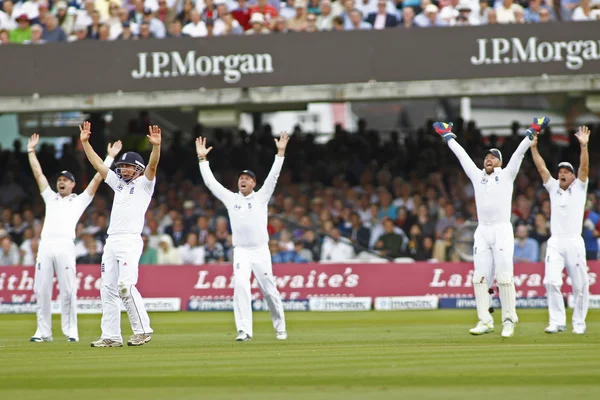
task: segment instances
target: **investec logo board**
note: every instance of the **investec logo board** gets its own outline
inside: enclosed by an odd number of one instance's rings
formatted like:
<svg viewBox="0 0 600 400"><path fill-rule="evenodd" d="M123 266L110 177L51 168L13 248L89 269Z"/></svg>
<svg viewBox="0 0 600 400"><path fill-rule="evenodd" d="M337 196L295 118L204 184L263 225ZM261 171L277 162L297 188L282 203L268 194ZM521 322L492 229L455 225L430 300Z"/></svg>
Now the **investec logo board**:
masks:
<svg viewBox="0 0 600 400"><path fill-rule="evenodd" d="M222 76L225 82L231 84L239 82L245 75L256 74L269 74L274 72L273 60L271 54L241 54L219 55L198 55L195 50L191 50L184 54L176 51L170 52L155 52L147 53L143 52L137 54L138 62L137 68L131 72L131 76L135 79L166 78L187 76L191 77L198 76L202 77L211 76Z"/></svg>
<svg viewBox="0 0 600 400"><path fill-rule="evenodd" d="M600 60L600 41L594 40L554 41L541 41L536 37L530 37L525 43L518 37L508 38L477 39L478 49L478 54L470 59L472 65L486 65L503 64L563 62L569 70L577 70L583 67L585 61Z"/></svg>

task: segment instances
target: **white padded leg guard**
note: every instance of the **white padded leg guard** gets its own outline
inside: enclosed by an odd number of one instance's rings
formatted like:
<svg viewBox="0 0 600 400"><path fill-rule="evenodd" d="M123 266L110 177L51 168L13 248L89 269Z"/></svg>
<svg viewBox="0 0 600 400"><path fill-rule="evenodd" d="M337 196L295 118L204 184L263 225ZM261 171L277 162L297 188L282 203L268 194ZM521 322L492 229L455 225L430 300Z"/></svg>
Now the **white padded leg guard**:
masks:
<svg viewBox="0 0 600 400"><path fill-rule="evenodd" d="M518 319L516 311L516 294L513 277L510 273L505 272L497 273L497 279L502 311L502 322L510 321L514 323L518 322Z"/></svg>
<svg viewBox="0 0 600 400"><path fill-rule="evenodd" d="M489 286L487 281L483 274L475 270L473 277L473 283L478 317L481 322L485 324L493 324L493 319L489 311L491 306L490 301L491 297L489 291Z"/></svg>

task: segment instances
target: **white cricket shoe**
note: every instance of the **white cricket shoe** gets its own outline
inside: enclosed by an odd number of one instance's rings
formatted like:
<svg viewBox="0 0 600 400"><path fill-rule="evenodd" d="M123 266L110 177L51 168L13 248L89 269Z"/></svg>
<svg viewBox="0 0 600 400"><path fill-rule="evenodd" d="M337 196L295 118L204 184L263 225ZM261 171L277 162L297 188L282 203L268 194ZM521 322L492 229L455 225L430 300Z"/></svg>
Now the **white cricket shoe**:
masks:
<svg viewBox="0 0 600 400"><path fill-rule="evenodd" d="M565 331L566 330L566 326L564 325L548 325L550 326L546 327L544 331L547 333L552 334Z"/></svg>
<svg viewBox="0 0 600 400"><path fill-rule="evenodd" d="M573 327L572 333L575 334L582 335L586 333L586 329L584 328L579 327L575 327L574 329Z"/></svg>
<svg viewBox="0 0 600 400"><path fill-rule="evenodd" d="M235 340L238 341L247 341L251 340L251 336L245 332L244 331L240 331L239 330L238 335Z"/></svg>
<svg viewBox="0 0 600 400"><path fill-rule="evenodd" d="M287 338L287 332L283 331L284 332L277 332L276 335L276 339L279 340L286 340Z"/></svg>
<svg viewBox="0 0 600 400"><path fill-rule="evenodd" d="M503 329L501 335L503 337L512 337L514 334L514 324L512 321L508 320L504 322L503 323Z"/></svg>
<svg viewBox="0 0 600 400"><path fill-rule="evenodd" d="M122 347L123 343L122 342L109 339L100 339L96 341L91 343L91 347L96 347L98 348L103 347Z"/></svg>
<svg viewBox="0 0 600 400"><path fill-rule="evenodd" d="M151 341L151 335L149 334L133 334L127 342L128 347L129 346L141 346Z"/></svg>
<svg viewBox="0 0 600 400"><path fill-rule="evenodd" d="M495 331L493 323L486 324L480 321L479 321L477 325L468 332L473 335L480 335L489 333Z"/></svg>
<svg viewBox="0 0 600 400"><path fill-rule="evenodd" d="M53 342L53 340L52 336L48 337L35 337L35 336L30 338L30 342L34 342L38 343L45 342Z"/></svg>

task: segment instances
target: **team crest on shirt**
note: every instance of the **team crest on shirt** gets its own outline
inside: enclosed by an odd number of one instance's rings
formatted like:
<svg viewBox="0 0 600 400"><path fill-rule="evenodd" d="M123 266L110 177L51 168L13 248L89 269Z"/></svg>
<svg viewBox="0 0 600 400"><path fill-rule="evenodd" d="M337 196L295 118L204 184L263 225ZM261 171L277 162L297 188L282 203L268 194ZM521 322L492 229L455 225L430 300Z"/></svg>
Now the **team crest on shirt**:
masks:
<svg viewBox="0 0 600 400"><path fill-rule="evenodd" d="M120 182L116 188L116 190L121 191L123 190L123 186Z"/></svg>
<svg viewBox="0 0 600 400"><path fill-rule="evenodd" d="M233 207L233 209L237 211L241 209L241 206L237 204L236 203Z"/></svg>
<svg viewBox="0 0 600 400"><path fill-rule="evenodd" d="M482 184L486 184L488 183L488 179L484 177L483 177L480 183Z"/></svg>

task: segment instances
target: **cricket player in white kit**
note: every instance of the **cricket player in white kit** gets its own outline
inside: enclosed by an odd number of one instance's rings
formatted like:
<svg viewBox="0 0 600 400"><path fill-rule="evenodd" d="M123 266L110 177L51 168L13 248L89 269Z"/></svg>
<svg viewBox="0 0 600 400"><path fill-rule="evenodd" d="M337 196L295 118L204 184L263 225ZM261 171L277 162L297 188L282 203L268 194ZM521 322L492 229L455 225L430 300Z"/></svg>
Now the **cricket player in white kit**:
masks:
<svg viewBox="0 0 600 400"><path fill-rule="evenodd" d="M239 193L233 193L216 181L206 158L212 147L206 148L206 138L199 137L196 141L196 149L199 160L200 172L207 187L227 208L232 228L234 279L234 314L236 326L238 332L237 341L246 341L252 338L253 332L250 277L253 272L268 305L277 339L282 340L287 339L286 326L283 305L273 277L271 257L268 245L267 223L268 219L268 203L274 191L284 160L285 151L289 138L286 133L282 133L279 140L275 139L278 152L272 167L261 189L255 193L256 177L252 171L244 170L239 174L238 183Z"/></svg>
<svg viewBox="0 0 600 400"><path fill-rule="evenodd" d="M514 267L513 263L514 243L514 234L511 222L511 212L513 185L524 156L536 135L549 124L549 118L534 118L534 123L527 131L527 135L520 144L505 168L501 168L503 163L501 152L497 149L491 149L486 152L483 170L478 168L466 152L455 139L456 135L451 132L452 124L437 122L433 125L436 132L444 138L459 160L464 170L474 186L478 223L474 236L474 269L473 282L479 323L469 332L475 336L494 331L494 322L490 312L491 306L490 287L493 282L495 270L502 310L503 337L511 337L514 333L514 327L518 320L516 312L516 295L514 283Z"/></svg>
<svg viewBox="0 0 600 400"><path fill-rule="evenodd" d="M30 342L45 342L52 341L52 325L51 304L54 274L56 274L60 290L61 318L62 331L70 343L79 341L76 303L77 297L76 264L75 247L74 243L76 226L81 216L92 200L101 181L101 176L96 174L85 190L79 195L72 193L75 186L75 177L70 171L62 171L57 178L57 193L52 190L36 156L35 149L39 141L39 134L33 134L28 141L27 149L29 162L45 205L45 215L35 270L34 291L37 301L37 328L35 334L30 338ZM120 141L113 145L109 144L107 150L108 155L105 161L109 166L122 147Z"/></svg>
<svg viewBox="0 0 600 400"><path fill-rule="evenodd" d="M559 163L558 180L551 177L546 165L537 148L537 138L533 141L531 149L534 161L546 189L550 195L551 209L551 236L548 241L546 254L544 283L547 290L549 317L549 324L544 331L548 333L556 333L566 330L566 316L563 296L561 290L563 280L562 275L565 265L571 281L575 303L572 319L573 328L572 332L576 334L584 334L586 330L586 319L589 303L589 279L587 271L586 251L582 235L582 224L587 194L589 166L588 144L590 131L587 127L580 127L576 137L580 143L580 164L577 177L572 165L567 162Z"/></svg>
<svg viewBox="0 0 600 400"><path fill-rule="evenodd" d="M137 289L139 261L143 250L143 241L141 235L145 221L145 214L151 201L156 182L155 178L160 155L161 143L161 130L156 126L150 127L148 138L153 147L147 167L139 153L127 152L120 156L116 162L116 173L104 165L89 143L90 131L84 126L80 136L86 156L105 181L115 191L109 226L107 239L102 258L102 280L101 287L102 315L101 326L102 334L100 339L91 343L92 347L122 347L120 304L122 300L127 312L133 333L127 343L130 346L140 346L150 341L153 332L141 295Z"/></svg>

